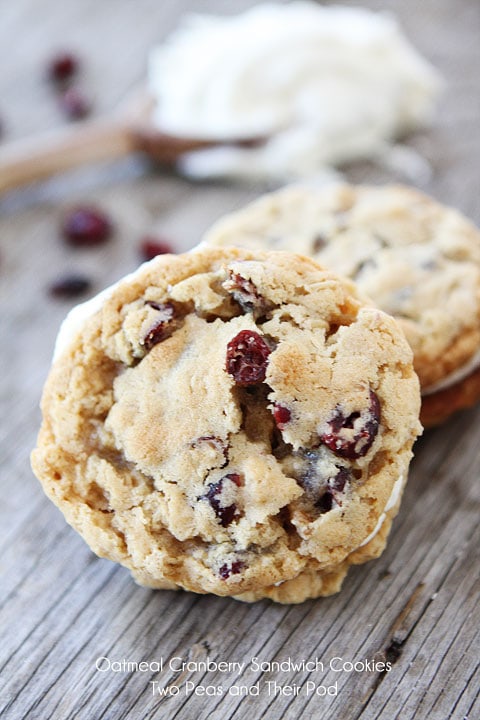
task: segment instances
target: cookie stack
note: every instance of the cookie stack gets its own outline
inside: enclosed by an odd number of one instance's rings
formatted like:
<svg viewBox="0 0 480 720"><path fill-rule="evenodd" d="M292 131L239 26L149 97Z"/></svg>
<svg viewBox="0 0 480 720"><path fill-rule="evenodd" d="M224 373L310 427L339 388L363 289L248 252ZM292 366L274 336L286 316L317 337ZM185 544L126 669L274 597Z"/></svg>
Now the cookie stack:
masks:
<svg viewBox="0 0 480 720"><path fill-rule="evenodd" d="M269 197L217 225L199 247L188 254L157 257L107 291L71 312L59 334L56 357L42 397L43 423L31 463L46 492L96 553L127 566L139 583L151 587L208 592L249 601L265 598L288 603L338 592L350 565L363 563L381 554L405 484L414 441L419 433L420 390L412 355L428 398L444 393L444 378L463 383L457 372L471 364L467 341L455 343L447 331L453 321L440 310L438 319L431 306L415 311L418 277L435 277L435 262L448 277L454 304L461 303L457 263L473 285L478 268L470 257L473 229L457 216L413 194L411 213L401 204L411 196L399 189L384 190L383 206L373 197L382 190L342 188L325 194L297 188ZM306 255L324 253L323 261L357 280L357 285ZM409 304L393 281L401 274L412 298ZM415 251L412 237L417 221L425 226ZM428 358L439 348L443 361L429 370ZM420 337L427 327L433 328L430 343ZM432 280L423 295L440 291ZM401 265L387 273L388 259Z"/></svg>

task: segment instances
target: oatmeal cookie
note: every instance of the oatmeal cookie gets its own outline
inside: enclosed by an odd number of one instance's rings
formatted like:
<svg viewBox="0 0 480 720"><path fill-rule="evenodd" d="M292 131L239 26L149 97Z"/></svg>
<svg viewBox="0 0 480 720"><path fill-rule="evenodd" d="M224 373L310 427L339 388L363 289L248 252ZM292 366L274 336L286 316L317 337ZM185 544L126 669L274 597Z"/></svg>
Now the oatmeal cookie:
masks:
<svg viewBox="0 0 480 720"><path fill-rule="evenodd" d="M394 320L365 301L350 281L340 279L310 259L289 253L264 253L232 248L204 248L182 256L159 256L97 298L74 311L60 332L58 352L42 396L43 422L31 463L45 490L96 553L127 566L140 584L156 588L177 588L250 600L266 596L281 602L296 602L337 591L350 564L364 562L382 552L392 517L398 509L413 444L419 431L419 382L413 370L411 350Z"/></svg>

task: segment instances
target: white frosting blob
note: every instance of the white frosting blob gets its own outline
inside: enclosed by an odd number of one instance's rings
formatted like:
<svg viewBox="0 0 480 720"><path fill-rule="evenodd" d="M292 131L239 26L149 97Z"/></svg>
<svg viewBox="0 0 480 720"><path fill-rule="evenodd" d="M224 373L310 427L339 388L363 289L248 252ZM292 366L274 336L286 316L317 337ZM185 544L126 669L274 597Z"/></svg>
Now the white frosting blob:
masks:
<svg viewBox="0 0 480 720"><path fill-rule="evenodd" d="M106 288L90 299L72 308L63 321L61 325L56 339L52 362L58 358L74 340L86 320L97 312L112 293L121 283L134 281L144 270L146 265L156 262L156 257L143 263L134 271L121 278L116 282ZM208 242L202 241L189 251L192 253L209 247Z"/></svg>
<svg viewBox="0 0 480 720"><path fill-rule="evenodd" d="M189 153L180 161L180 169L190 176L228 175L269 179L288 179L326 173L333 166L359 158L376 158L385 162L393 148L388 144L396 137L430 121L441 82L436 72L406 40L393 16L357 7L323 6L301 0L283 5L271 3L257 5L240 15L222 17L196 15L188 16L166 42L152 51L149 66L149 89L156 103L153 120L160 129L177 136L224 140L254 137L269 137L268 141L258 148L222 147ZM398 166L399 153L390 154L391 164ZM402 155L402 163L412 165L411 160Z"/></svg>
<svg viewBox="0 0 480 720"><path fill-rule="evenodd" d="M386 513L396 505L401 493L403 485L403 475L400 475L394 485L390 496L387 502L383 512L380 516L374 529L358 547L362 547L372 540L379 531L383 524L386 518Z"/></svg>
<svg viewBox="0 0 480 720"><path fill-rule="evenodd" d="M106 288L90 299L72 308L63 321L61 325L56 339L52 362L56 360L74 340L76 336L81 330L83 325L86 320L97 312L108 298L119 285L124 282L132 282L142 273L147 265L156 262L158 258L154 258L141 264L136 270L124 276L114 283ZM203 240L188 252L194 253L210 246Z"/></svg>
<svg viewBox="0 0 480 720"><path fill-rule="evenodd" d="M89 300L76 306L70 310L61 325L56 339L52 361L53 363L63 353L74 340L77 335L81 330L86 320L100 310L103 304L112 293L117 286L125 281L132 281L144 266L145 262L138 269L122 278L105 289Z"/></svg>

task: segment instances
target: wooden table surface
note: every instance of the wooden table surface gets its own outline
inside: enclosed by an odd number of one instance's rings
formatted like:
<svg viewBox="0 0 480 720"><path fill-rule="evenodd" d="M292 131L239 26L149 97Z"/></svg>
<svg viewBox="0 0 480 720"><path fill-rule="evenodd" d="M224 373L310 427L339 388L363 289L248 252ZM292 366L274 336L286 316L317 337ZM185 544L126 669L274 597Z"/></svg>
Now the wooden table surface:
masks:
<svg viewBox="0 0 480 720"><path fill-rule="evenodd" d="M0 710L1 718L119 719L294 718L307 717L347 720L480 718L478 621L480 408L460 413L446 425L428 433L417 443L409 484L383 558L351 571L339 595L294 606L275 605L266 601L250 605L227 599L183 593L153 591L135 586L126 570L95 557L44 495L28 464L40 419L38 403L58 326L70 304L49 298L44 288L62 273L77 269L93 277L96 292L138 265L137 241L143 233L158 232L173 239L177 251L191 247L215 218L257 195L259 188L214 183L194 184L154 169L139 157L77 171L0 198L1 388L1 489ZM62 124L54 96L43 75L46 60L56 48L74 48L85 60L81 83L93 96L97 115L109 113L144 79L147 49L171 30L184 10L233 12L254 4L237 0L162 0L0 0L0 113L4 128L3 142ZM434 129L417 134L411 141L431 162L435 173L424 189L480 222L480 6L477 0L365 0L366 7L394 9L413 42L439 69L447 81ZM74 252L62 244L58 226L65 207L80 201L94 201L109 211L117 226L113 240L102 248ZM391 672L328 670L329 661L336 657L352 663L385 659L393 664ZM207 660L246 664L241 672L177 670L177 662ZM397 178L360 165L349 172L350 179L382 181ZM338 695L320 696L310 688L336 684ZM256 668L254 657L260 662L286 661L285 666ZM296 669L290 664L317 660L319 665ZM149 662L148 670L121 664ZM238 695L240 685L250 690L250 696ZM163 699L157 689L168 688Z"/></svg>

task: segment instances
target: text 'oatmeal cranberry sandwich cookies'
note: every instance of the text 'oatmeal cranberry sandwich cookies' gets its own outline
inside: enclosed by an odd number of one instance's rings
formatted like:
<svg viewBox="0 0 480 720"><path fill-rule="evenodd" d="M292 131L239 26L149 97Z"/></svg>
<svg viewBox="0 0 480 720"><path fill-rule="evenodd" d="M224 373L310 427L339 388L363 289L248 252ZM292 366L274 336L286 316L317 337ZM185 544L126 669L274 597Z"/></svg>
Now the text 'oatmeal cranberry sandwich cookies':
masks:
<svg viewBox="0 0 480 720"><path fill-rule="evenodd" d="M159 256L70 316L59 336L59 349L42 397L43 423L31 463L45 490L96 553L127 566L140 584L156 588L178 588L250 600L268 597L281 602L296 602L338 591L349 567L380 555L400 501L414 440L419 433L419 385L412 366L412 352L394 319L367 304L349 280L342 280L310 259L287 253L268 253L229 248L202 248L182 256Z"/></svg>
<svg viewBox="0 0 480 720"><path fill-rule="evenodd" d="M206 241L214 246L232 245L267 250L285 250L310 256L335 271L352 279L376 304L399 322L414 352L414 365L419 377L423 396L421 418L425 427L439 424L455 412L480 400L480 231L459 213L408 187L386 186L379 187L336 185L322 188L297 185L265 196L218 222L207 235Z"/></svg>

